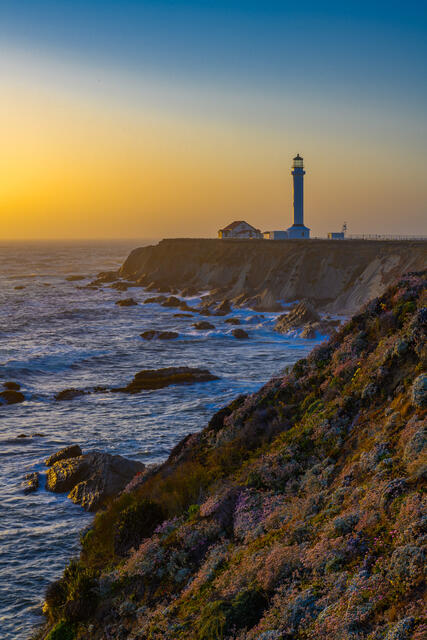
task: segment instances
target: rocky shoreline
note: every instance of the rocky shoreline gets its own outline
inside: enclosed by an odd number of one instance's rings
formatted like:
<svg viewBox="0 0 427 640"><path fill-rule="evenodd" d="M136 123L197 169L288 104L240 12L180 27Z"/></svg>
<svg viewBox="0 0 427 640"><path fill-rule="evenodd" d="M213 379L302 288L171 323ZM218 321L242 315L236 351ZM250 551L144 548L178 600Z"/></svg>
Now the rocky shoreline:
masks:
<svg viewBox="0 0 427 640"><path fill-rule="evenodd" d="M95 520L91 529L82 538L82 554L46 592L46 625L36 637L45 639L100 640L104 638L199 640L281 640L285 638L384 640L420 640L424 636L425 502L424 498L427 404L427 273L410 273L371 302L310 355L251 395L241 396L215 414L204 429L181 440L161 467L137 475ZM77 449L71 458L53 457L60 481L63 466L72 475L83 463ZM311 310L299 308L294 315L301 320ZM286 330L286 316L280 320ZM100 479L94 479L95 492Z"/></svg>

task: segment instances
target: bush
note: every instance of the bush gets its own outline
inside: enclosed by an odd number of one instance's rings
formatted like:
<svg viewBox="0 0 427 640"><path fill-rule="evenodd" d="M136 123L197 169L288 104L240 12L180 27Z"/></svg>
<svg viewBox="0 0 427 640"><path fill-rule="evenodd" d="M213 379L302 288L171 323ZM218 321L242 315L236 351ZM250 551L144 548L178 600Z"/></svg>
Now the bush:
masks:
<svg viewBox="0 0 427 640"><path fill-rule="evenodd" d="M97 582L93 571L84 567L78 562L74 560L70 564L65 570L63 577L59 580L54 582L48 587L45 597L49 615L52 620L59 620L64 617L69 621L77 621L85 619L89 617L96 607L98 601Z"/></svg>
<svg viewBox="0 0 427 640"><path fill-rule="evenodd" d="M69 622L61 621L52 629L46 638L46 640L74 640L75 636L74 628Z"/></svg>
<svg viewBox="0 0 427 640"><path fill-rule="evenodd" d="M125 555L133 548L138 548L143 539L151 536L155 529L166 518L163 510L159 504L149 499L144 499L140 502L132 505L122 511L116 524L116 531L114 541L114 546L115 552L119 555Z"/></svg>
<svg viewBox="0 0 427 640"><path fill-rule="evenodd" d="M243 628L250 629L258 623L264 612L268 604L268 599L266 593L259 587L251 587L241 592L235 597L231 603L223 600L218 600L208 604L204 609L199 629L198 640L222 640L232 628L238 630Z"/></svg>

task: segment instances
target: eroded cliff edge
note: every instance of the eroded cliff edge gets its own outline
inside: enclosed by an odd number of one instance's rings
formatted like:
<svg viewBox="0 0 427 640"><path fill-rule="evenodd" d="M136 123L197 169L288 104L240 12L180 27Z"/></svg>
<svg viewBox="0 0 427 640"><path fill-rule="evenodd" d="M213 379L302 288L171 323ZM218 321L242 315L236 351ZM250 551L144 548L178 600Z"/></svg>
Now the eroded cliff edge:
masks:
<svg viewBox="0 0 427 640"><path fill-rule="evenodd" d="M163 290L191 288L198 291L211 292L219 299L227 297L235 303L263 310L273 310L279 301L289 302L307 298L319 309L340 313L351 314L374 297L382 294L386 287L405 273L424 269L427 263L427 241L423 241L303 240L272 241L256 240L166 239L156 245L139 248L132 251L120 270L120 276L138 281L142 284Z"/></svg>

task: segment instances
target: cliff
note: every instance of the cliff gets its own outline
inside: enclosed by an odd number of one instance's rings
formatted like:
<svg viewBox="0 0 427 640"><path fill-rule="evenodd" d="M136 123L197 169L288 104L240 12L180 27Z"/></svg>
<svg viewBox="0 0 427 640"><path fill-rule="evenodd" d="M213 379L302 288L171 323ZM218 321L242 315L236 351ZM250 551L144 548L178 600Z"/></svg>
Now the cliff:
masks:
<svg viewBox="0 0 427 640"><path fill-rule="evenodd" d="M424 269L427 263L427 241L366 241L352 240L340 241L318 240L303 241L299 240L272 241L254 240L177 239L161 241L158 245L134 249L120 269L120 275L163 290L180 290L189 288L199 291L212 291L217 299L229 298L236 304L242 304L261 310L276 310L278 300L289 302L307 298L319 309L346 314L353 313L370 299L381 294L388 285L407 272Z"/></svg>
<svg viewBox="0 0 427 640"><path fill-rule="evenodd" d="M46 595L47 628L38 635L49 640L72 639L207 640L421 640L427 631L424 617L427 501L425 497L427 396L427 273L407 275L368 305L308 357L252 395L240 397L214 415L203 431L188 436L173 450L167 462L151 474L137 476L122 496L96 517L93 527L83 538L81 558L68 566L62 579L51 585Z"/></svg>

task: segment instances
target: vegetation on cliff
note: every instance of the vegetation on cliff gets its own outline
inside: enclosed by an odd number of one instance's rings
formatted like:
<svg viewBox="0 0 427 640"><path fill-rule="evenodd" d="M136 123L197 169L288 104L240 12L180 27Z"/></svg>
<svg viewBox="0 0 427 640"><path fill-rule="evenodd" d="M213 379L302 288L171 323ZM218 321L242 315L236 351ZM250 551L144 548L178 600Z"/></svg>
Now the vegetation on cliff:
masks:
<svg viewBox="0 0 427 640"><path fill-rule="evenodd" d="M341 328L330 341L316 348L311 355L252 395L241 397L215 414L204 431L188 436L173 450L167 462L154 473L135 478L130 487L103 512L96 516L92 529L82 537L82 554L47 591L45 610L50 631L41 636L51 640L91 638L239 640L327 639L422 640L427 630L424 612L426 520L427 308L427 273L407 275Z"/></svg>

